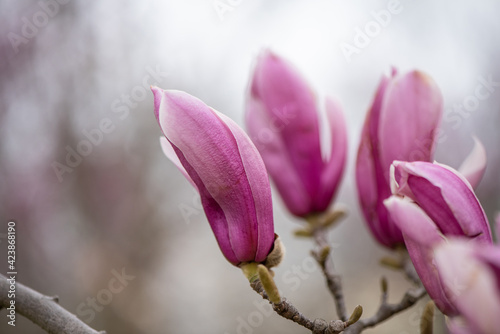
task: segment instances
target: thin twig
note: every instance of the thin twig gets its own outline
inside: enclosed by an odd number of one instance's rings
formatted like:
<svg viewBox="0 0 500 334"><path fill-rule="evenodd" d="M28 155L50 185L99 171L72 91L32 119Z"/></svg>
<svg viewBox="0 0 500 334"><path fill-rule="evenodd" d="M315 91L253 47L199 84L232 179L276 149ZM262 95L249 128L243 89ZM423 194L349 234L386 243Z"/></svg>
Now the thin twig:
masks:
<svg viewBox="0 0 500 334"><path fill-rule="evenodd" d="M91 328L80 320L73 314L69 312L57 303L57 297L51 297L43 295L36 291L18 282L15 282L15 300L8 297L11 284L5 276L0 273L0 309L3 307L7 309L11 306L11 300L15 301L15 312L20 314L29 319L47 332L55 334L105 334L105 332L98 332Z"/></svg>
<svg viewBox="0 0 500 334"><path fill-rule="evenodd" d="M399 303L395 304L387 304L387 290L383 289L381 297L381 303L375 315L371 317L360 320L344 331L344 334L356 334L361 333L365 328L373 327L382 322L388 319L394 315L409 308L426 295L426 290L422 285L408 255L405 255L402 259L402 268L407 278L417 285L418 287L407 291Z"/></svg>
<svg viewBox="0 0 500 334"><path fill-rule="evenodd" d="M309 330L314 334L336 334L340 333L350 326L348 323L340 320L334 320L329 323L322 319L310 320L298 311L296 307L292 305L289 301L284 298L282 298L281 302L276 304L270 302L275 312L285 318L293 321ZM257 279L250 284L253 289L265 299L269 300L267 295L260 281Z"/></svg>
<svg viewBox="0 0 500 334"><path fill-rule="evenodd" d="M326 256L321 256L322 250L329 246L327 239L327 228L320 226L316 226L313 231L313 237L315 242L319 249L313 252L314 257L320 266L325 277L328 288L334 299L337 314L340 319L347 322L348 316L346 310L341 277L335 273L330 251L327 252Z"/></svg>
<svg viewBox="0 0 500 334"><path fill-rule="evenodd" d="M392 316L402 311L407 309L415 304L421 298L426 295L426 290L422 287L416 289L407 291L400 302L396 304L389 304L382 302L376 314L369 318L362 319L357 322L344 331L344 334L356 334L360 333L365 329L376 325L386 320Z"/></svg>

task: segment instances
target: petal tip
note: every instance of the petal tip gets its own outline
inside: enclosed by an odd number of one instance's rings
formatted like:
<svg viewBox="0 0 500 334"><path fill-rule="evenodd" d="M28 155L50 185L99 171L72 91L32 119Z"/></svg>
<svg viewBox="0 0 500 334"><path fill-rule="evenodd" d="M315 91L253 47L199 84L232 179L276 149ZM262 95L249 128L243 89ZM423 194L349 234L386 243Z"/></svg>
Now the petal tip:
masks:
<svg viewBox="0 0 500 334"><path fill-rule="evenodd" d="M486 169L487 162L487 158L486 151L481 141L475 136L473 136L474 146L472 150L466 158L458 169L458 170L467 180L471 185L474 189L480 182L483 176Z"/></svg>

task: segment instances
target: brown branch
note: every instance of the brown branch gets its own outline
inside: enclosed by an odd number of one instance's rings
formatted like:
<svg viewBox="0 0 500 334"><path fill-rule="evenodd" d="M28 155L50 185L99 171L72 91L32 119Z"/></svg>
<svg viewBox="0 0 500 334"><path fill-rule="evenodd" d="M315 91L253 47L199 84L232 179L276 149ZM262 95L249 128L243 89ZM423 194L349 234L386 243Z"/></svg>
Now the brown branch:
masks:
<svg viewBox="0 0 500 334"><path fill-rule="evenodd" d="M407 254L402 257L401 268L404 270L406 277L418 286L416 289L412 289L407 291L399 303L395 304L388 304L387 299L388 295L387 290L387 284L384 280L382 284L383 285L381 299L381 303L376 313L371 317L360 320L344 331L344 334L356 334L361 333L364 329L375 326L388 319L394 315L409 308L426 295L426 289L423 287L411 261Z"/></svg>
<svg viewBox="0 0 500 334"><path fill-rule="evenodd" d="M284 298L282 298L280 303L270 303L276 313L285 318L291 320L300 325L306 328L312 332L312 334L336 334L340 333L350 326L350 323L339 320L334 320L329 323L322 319L310 320L298 311L296 307L292 305L289 301ZM265 299L269 301L269 299L260 281L258 279L249 284L253 289Z"/></svg>
<svg viewBox="0 0 500 334"><path fill-rule="evenodd" d="M402 311L407 309L415 304L421 298L426 295L426 290L422 287L416 289L407 291L400 302L396 304L388 304L386 301L387 297L385 296L382 297L382 302L376 314L369 318L362 319L357 322L344 331L344 334L357 334L362 332L365 328L373 327L378 324L386 320L396 314Z"/></svg>
<svg viewBox="0 0 500 334"><path fill-rule="evenodd" d="M336 224L345 216L345 212L341 210L336 210L326 213L307 217L309 235L312 236L318 249L311 253L318 263L325 277L327 286L334 300L337 314L340 319L347 322L348 316L346 310L343 292L341 276L335 273L333 262L331 258L331 253L329 244L327 240L327 235L328 229Z"/></svg>
<svg viewBox="0 0 500 334"><path fill-rule="evenodd" d="M8 296L10 288L10 283L4 275L0 274L0 309L3 307L7 309L11 304L11 300L15 300L15 312L20 314L29 319L47 332L55 334L105 334L105 332L98 332L91 328L80 320L73 314L69 312L57 303L57 297L51 297L43 295L36 291L18 282L15 283L15 298L11 299Z"/></svg>
<svg viewBox="0 0 500 334"><path fill-rule="evenodd" d="M326 229L318 228L313 231L313 235L316 245L320 248L317 251L313 251L313 255L320 267L324 275L329 290L334 299L337 315L341 320L346 321L348 316L346 310L341 278L341 276L336 274L334 270L333 261L332 261L328 243L326 239ZM327 250L326 256L321 256L322 250Z"/></svg>

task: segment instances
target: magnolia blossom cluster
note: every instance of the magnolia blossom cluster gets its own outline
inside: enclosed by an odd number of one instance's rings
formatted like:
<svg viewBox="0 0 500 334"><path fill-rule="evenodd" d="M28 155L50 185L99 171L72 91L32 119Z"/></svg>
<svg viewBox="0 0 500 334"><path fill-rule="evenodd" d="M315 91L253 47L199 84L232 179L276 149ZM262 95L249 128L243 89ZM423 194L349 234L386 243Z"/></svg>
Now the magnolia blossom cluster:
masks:
<svg viewBox="0 0 500 334"><path fill-rule="evenodd" d="M486 155L483 145L476 139L474 149L458 169L432 162L436 139L442 114L442 99L438 86L427 76L417 71L400 76L394 70L391 77L382 79L364 124L356 165L356 179L360 204L368 226L373 235L382 245L391 248L404 244L423 284L430 296L441 311L450 317L449 328L452 333L497 333L500 325L500 247L492 245L490 225L473 189L480 181L486 166Z"/></svg>
<svg viewBox="0 0 500 334"><path fill-rule="evenodd" d="M187 93L153 87L155 114L164 135L161 142L164 152L199 192L205 213L221 250L228 262L240 267L249 263L265 263L276 246L269 176L290 213L299 217L321 214L327 210L336 194L344 172L347 150L347 129L342 109L333 97L320 101L303 77L291 64L269 51L264 51L258 58L248 89L246 105L246 121L248 135L233 121ZM495 333L500 327L500 248L494 245L486 216L473 190L480 180L486 165L485 151L477 139L474 150L458 170L432 161L443 110L441 93L435 82L427 75L418 71L400 74L394 69L391 76L382 78L365 121L358 150L355 173L359 202L368 227L377 241L388 248L406 247L421 281L439 309L450 317L448 324L452 333ZM321 118L327 119L326 134L322 133Z"/></svg>
<svg viewBox="0 0 500 334"><path fill-rule="evenodd" d="M406 247L421 281L438 308L445 314L451 317L450 327L453 333L497 333L500 323L500 247L492 245L492 236L487 218L468 181L457 171L447 166L428 162L405 162L395 161L391 167L391 186L393 194L390 198L384 201L391 217L402 232Z"/></svg>

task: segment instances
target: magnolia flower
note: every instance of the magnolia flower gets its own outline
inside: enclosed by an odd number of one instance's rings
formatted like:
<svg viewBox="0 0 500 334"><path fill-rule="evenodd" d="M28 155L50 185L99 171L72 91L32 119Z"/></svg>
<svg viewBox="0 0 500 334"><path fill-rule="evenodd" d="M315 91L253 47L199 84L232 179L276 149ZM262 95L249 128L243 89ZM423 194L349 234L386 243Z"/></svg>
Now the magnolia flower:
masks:
<svg viewBox="0 0 500 334"><path fill-rule="evenodd" d="M460 318L452 320L450 326L455 334L461 329L463 333L491 334L498 333L500 326L500 246L482 245L461 239L453 239L446 243L442 243L435 249L435 263L440 279L451 301L460 313Z"/></svg>
<svg viewBox="0 0 500 334"><path fill-rule="evenodd" d="M154 94L155 115L166 138L162 145L165 153L199 192L204 210L222 252L229 262L236 266L245 262L264 262L273 246L274 238L273 218L270 186L264 164L257 150L243 130L229 118L207 106L200 100L184 92L179 91L163 90L157 87L151 87Z"/></svg>
<svg viewBox="0 0 500 334"><path fill-rule="evenodd" d="M435 163L421 162L403 162L395 161L391 168L391 186L393 194L385 203L391 217L403 233L405 244L417 272L427 291L438 307L447 315L455 315L459 313L443 286L443 282L439 279L433 260L433 248L448 237L453 236L462 236L486 244L492 243L492 237L486 216L468 181L458 172L446 166Z"/></svg>
<svg viewBox="0 0 500 334"><path fill-rule="evenodd" d="M322 153L325 149L320 139L319 109L316 97L306 82L292 65L269 51L265 51L259 57L250 86L246 106L246 122L249 134L262 156L268 171L289 211L296 216L306 216L313 213L326 211L336 192L343 173L346 157L347 144L345 120L340 107L334 100L326 98L325 107L330 138L328 147L330 148L327 154Z"/></svg>
<svg viewBox="0 0 500 334"><path fill-rule="evenodd" d="M359 200L366 221L374 237L384 246L393 247L403 243L402 233L389 216L382 202L391 195L389 173L390 166L394 160L415 161L432 161L435 144L435 139L442 116L442 97L439 89L433 80L423 72L413 71L403 75L398 75L394 69L391 78L383 77L380 83L371 107L366 117L361 137L356 164L356 178Z"/></svg>

